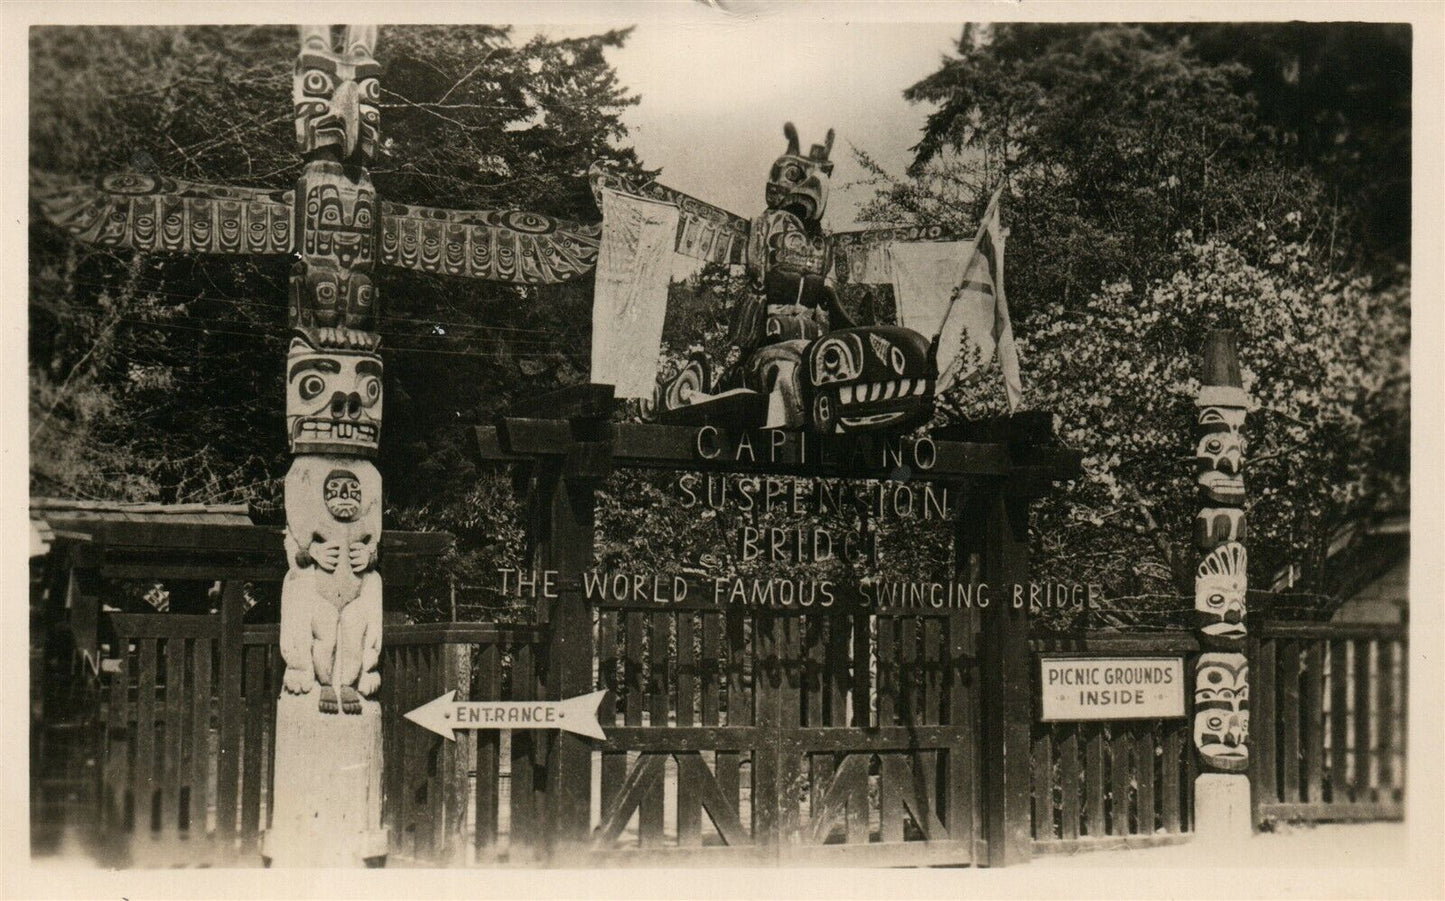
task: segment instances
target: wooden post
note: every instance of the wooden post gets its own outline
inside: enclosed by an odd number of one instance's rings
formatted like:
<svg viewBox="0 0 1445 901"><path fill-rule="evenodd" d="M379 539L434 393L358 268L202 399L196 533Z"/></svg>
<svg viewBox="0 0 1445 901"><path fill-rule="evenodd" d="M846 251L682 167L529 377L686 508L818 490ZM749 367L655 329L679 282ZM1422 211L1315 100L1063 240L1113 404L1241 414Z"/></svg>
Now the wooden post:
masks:
<svg viewBox="0 0 1445 901"><path fill-rule="evenodd" d="M1005 497L996 484L965 500L962 526L968 553L981 552L981 579L991 587L991 602L983 617L983 795L989 866L1007 866L1025 862L1031 858L1030 760L1033 683L1029 664L1027 599L1022 594L1016 607L1013 586L1027 582L1028 501Z"/></svg>
<svg viewBox="0 0 1445 901"><path fill-rule="evenodd" d="M564 456L550 459L538 466L530 503L539 530L531 559L534 571L556 571L557 596L545 604L549 626L546 684L549 696L559 700L592 691L594 647L592 612L583 594L582 574L592 566L594 549L594 501L597 484L611 472L611 447L603 435L612 396L611 386L585 385L557 393L555 408L571 414L572 444ZM546 848L554 860L583 851L589 838L591 802L591 752L589 740L567 731L551 737L547 763Z"/></svg>

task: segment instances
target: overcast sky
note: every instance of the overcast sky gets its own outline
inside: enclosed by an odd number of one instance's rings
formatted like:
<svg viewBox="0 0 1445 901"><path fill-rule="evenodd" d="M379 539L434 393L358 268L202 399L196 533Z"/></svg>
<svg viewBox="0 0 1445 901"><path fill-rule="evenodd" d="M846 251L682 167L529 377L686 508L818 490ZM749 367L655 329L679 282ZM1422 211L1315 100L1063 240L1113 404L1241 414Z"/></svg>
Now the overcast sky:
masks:
<svg viewBox="0 0 1445 901"><path fill-rule="evenodd" d="M902 97L902 90L936 69L959 35L963 23L802 22L774 17L734 18L698 5L695 21L640 22L623 49L607 51L621 81L642 99L624 115L633 142L646 166L663 169L660 181L746 217L762 211L764 184L770 164L787 146L781 129L785 120L796 123L803 151L822 141L829 126L837 130L833 155L836 164L825 224L836 231L857 224L857 210L873 193L868 186L847 187L862 176L849 145L866 150L896 173L906 166L931 106L908 104ZM595 33L606 26L591 24L584 27L557 25L517 26L512 36L517 44L539 31L556 38Z"/></svg>

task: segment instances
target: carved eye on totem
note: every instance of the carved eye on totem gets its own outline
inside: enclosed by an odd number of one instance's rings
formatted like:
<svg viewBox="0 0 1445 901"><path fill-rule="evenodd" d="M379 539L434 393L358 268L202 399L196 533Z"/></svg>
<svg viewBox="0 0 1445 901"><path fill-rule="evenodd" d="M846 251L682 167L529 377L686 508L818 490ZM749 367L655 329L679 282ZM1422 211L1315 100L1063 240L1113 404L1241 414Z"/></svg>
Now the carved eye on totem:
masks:
<svg viewBox="0 0 1445 901"><path fill-rule="evenodd" d="M1225 444L1221 438L1215 437L1205 440L1204 449L1209 454L1217 455L1223 452Z"/></svg>
<svg viewBox="0 0 1445 901"><path fill-rule="evenodd" d="M302 84L303 89L306 93L314 95L324 95L330 93L334 86L333 78L328 74L319 70L313 69L306 72L303 77Z"/></svg>
<svg viewBox="0 0 1445 901"><path fill-rule="evenodd" d="M1225 599L1223 594L1217 593L1213 593L1207 597L1206 602L1209 607L1213 609L1219 609L1225 607Z"/></svg>
<svg viewBox="0 0 1445 901"><path fill-rule="evenodd" d="M859 373L863 356L861 344L855 334L824 339L817 347L813 357L812 368L813 384L820 385L856 378Z"/></svg>
<svg viewBox="0 0 1445 901"><path fill-rule="evenodd" d="M380 83L378 79L363 79L358 86L361 99L368 101L375 102L380 99Z"/></svg>
<svg viewBox="0 0 1445 901"><path fill-rule="evenodd" d="M1224 727L1224 721L1222 717L1218 716L1210 716L1206 721L1207 728L1218 731Z"/></svg>
<svg viewBox="0 0 1445 901"><path fill-rule="evenodd" d="M380 380L374 377L366 377L361 382L359 386L359 391L363 405L369 407L374 405L381 398L382 388Z"/></svg>
<svg viewBox="0 0 1445 901"><path fill-rule="evenodd" d="M895 346L890 349L890 363L892 367L897 374L903 374L906 363L905 357L903 351L899 348Z"/></svg>
<svg viewBox="0 0 1445 901"><path fill-rule="evenodd" d="M794 163L789 163L782 168L781 176L784 181L795 183L803 180L803 171L801 167Z"/></svg>
<svg viewBox="0 0 1445 901"><path fill-rule="evenodd" d="M318 396L325 390L326 384L325 380L319 375L311 374L304 377L298 385L298 390L301 398L308 401L313 399Z"/></svg>

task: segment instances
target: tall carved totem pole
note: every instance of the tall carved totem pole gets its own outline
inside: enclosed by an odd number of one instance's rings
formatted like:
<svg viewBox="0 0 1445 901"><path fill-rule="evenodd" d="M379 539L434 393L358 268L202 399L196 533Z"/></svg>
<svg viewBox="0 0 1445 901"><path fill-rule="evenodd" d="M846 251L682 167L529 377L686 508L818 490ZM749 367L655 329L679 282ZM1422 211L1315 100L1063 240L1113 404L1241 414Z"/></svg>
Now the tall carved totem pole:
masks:
<svg viewBox="0 0 1445 901"><path fill-rule="evenodd" d="M1242 432L1247 407L1233 331L1212 331L1206 340L1195 424L1197 482L1202 506L1195 519L1195 544L1203 554L1195 578L1195 606L1202 652L1196 661L1194 739L1201 765L1195 786L1195 832L1202 838L1242 837L1251 834L1250 785L1247 772L1249 705L1248 660L1245 654L1247 563L1243 462L1246 448Z"/></svg>
<svg viewBox="0 0 1445 901"><path fill-rule="evenodd" d="M382 421L382 368L376 324L377 296L371 281L376 200L366 166L379 141L379 66L373 57L375 26L346 28L340 53L333 48L329 27L303 27L293 86L296 136L305 163L293 195L299 251L290 278L289 320L294 334L287 356L286 420L292 461L284 486L288 573L282 586L280 648L285 664L284 691L277 708L274 811L263 854L277 865L342 866L383 858L388 838L381 825L382 723L379 705L368 699L379 687L378 665L382 638L382 584L377 565L382 526L382 479L374 464Z"/></svg>

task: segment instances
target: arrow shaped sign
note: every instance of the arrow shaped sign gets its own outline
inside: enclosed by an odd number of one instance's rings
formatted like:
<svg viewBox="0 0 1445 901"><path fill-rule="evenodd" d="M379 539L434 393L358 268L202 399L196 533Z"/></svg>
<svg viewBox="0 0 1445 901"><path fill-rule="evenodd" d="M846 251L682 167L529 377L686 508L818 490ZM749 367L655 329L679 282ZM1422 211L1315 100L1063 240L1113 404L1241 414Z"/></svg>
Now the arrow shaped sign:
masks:
<svg viewBox="0 0 1445 901"><path fill-rule="evenodd" d="M404 714L405 718L449 740L455 740L454 729L558 729L598 739L607 738L597 719L598 708L607 691L600 691L559 701L459 701L455 699L456 691L452 689L437 698Z"/></svg>

